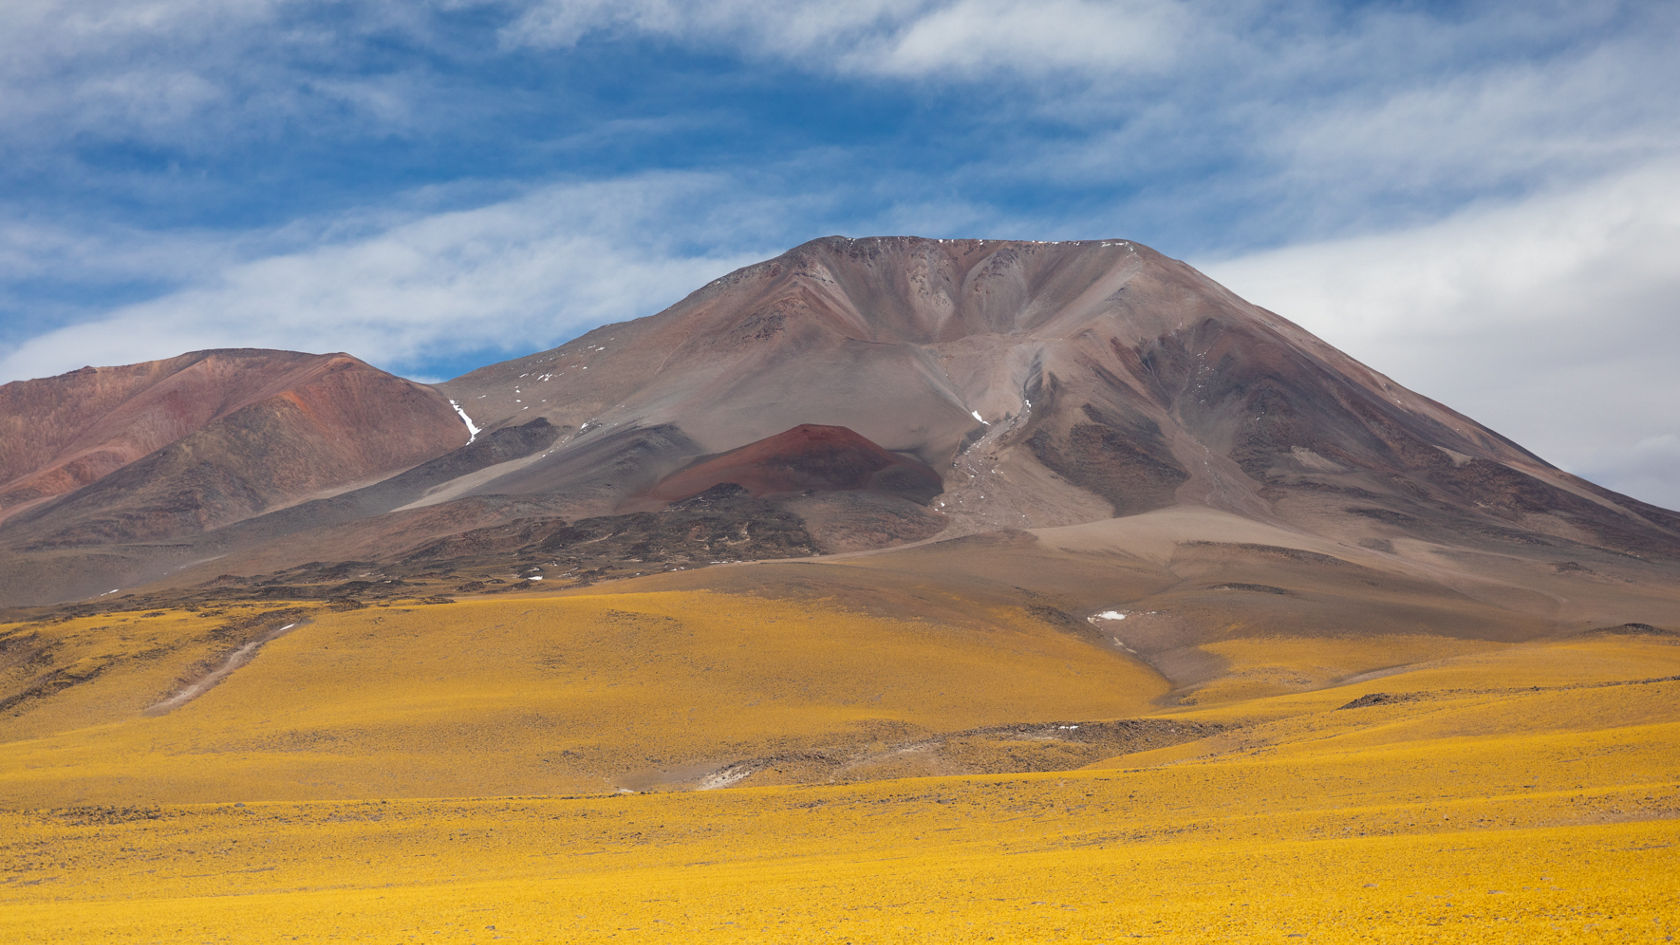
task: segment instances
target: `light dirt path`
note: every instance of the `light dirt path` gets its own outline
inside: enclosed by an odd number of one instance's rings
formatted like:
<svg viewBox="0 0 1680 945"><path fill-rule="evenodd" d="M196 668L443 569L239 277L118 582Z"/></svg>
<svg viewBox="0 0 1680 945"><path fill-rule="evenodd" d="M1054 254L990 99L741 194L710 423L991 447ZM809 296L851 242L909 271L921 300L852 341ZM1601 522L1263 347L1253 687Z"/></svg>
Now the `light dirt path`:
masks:
<svg viewBox="0 0 1680 945"><path fill-rule="evenodd" d="M173 694L145 709L144 714L151 716L166 714L198 697L250 662L264 645L311 621L302 618L266 632L257 639L245 644L226 656L223 661Z"/></svg>

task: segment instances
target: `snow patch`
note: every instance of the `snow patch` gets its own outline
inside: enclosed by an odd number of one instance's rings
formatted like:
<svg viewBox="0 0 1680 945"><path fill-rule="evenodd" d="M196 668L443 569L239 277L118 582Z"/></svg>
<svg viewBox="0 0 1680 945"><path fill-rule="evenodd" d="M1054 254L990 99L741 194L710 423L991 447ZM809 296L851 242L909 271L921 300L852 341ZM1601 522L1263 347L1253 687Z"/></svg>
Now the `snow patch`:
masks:
<svg viewBox="0 0 1680 945"><path fill-rule="evenodd" d="M1114 610L1108 610L1094 615L1092 619L1117 621L1126 619L1127 615L1126 613Z"/></svg>
<svg viewBox="0 0 1680 945"><path fill-rule="evenodd" d="M459 403L452 399L448 402L463 421L469 431L469 444L475 441L477 436L481 431L479 427L475 424Z"/></svg>
<svg viewBox="0 0 1680 945"><path fill-rule="evenodd" d="M985 425L990 425L989 422L984 420L980 413L976 410L971 410L971 416L977 421Z"/></svg>

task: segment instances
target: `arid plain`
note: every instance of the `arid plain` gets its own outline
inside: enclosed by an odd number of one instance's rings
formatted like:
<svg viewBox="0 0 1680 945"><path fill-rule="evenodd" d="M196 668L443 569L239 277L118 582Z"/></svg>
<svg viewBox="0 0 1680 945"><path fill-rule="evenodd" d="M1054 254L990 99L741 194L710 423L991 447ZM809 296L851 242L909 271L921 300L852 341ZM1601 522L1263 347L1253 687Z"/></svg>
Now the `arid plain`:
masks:
<svg viewBox="0 0 1680 945"><path fill-rule="evenodd" d="M747 565L706 570L708 589L682 588L684 574L568 592L338 608L314 602L252 602L194 611L113 612L5 627L9 651L26 639L64 670L64 687L12 707L1 734L0 936L9 941L1118 941L1124 939L1266 941L1667 941L1680 908L1680 638L1637 625L1522 642L1408 633L1225 635L1198 648L1216 669L1184 688L1039 608L1000 605L919 581L881 580L873 603L853 596L882 570L865 558L856 563ZM159 705L239 651L227 638L266 640L251 659L187 702Z"/></svg>

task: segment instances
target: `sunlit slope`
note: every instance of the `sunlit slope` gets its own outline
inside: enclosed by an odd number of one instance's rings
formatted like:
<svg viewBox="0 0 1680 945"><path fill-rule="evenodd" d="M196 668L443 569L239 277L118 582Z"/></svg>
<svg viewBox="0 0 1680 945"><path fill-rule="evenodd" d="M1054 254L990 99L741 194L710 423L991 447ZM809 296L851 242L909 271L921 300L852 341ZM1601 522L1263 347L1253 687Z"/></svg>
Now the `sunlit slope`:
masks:
<svg viewBox="0 0 1680 945"><path fill-rule="evenodd" d="M1141 663L1021 609L939 600L940 619L871 615L814 603L689 591L510 598L346 610L250 606L204 616L120 614L11 629L6 638L21 660L27 649L42 655L9 668L11 685L25 693L0 722L0 796L14 803L167 802L593 792L730 782L751 773L772 780L777 767L849 759L931 734L1006 724L1128 717L1146 713L1167 684ZM167 702L248 642L256 654L202 694L173 708Z"/></svg>
<svg viewBox="0 0 1680 945"><path fill-rule="evenodd" d="M1170 941L1488 942L1664 942L1680 929L1680 684L1680 649L1665 637L1603 634L1438 658L1421 667L1334 689L1178 709L1181 716L1250 721L1207 739L1078 771L624 796L145 806L67 806L0 813L0 939L20 942L269 941L584 942L657 938L669 941L1114 941L1137 937ZM1390 696L1345 709L1359 694Z"/></svg>

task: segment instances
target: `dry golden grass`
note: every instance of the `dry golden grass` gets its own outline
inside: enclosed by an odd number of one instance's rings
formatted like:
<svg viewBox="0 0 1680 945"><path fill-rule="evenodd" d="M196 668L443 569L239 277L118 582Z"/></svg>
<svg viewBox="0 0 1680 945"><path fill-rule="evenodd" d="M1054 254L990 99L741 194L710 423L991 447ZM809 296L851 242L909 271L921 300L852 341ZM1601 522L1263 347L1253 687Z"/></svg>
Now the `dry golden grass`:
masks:
<svg viewBox="0 0 1680 945"><path fill-rule="evenodd" d="M1362 677L1373 678L1393 669L1414 667L1418 664L1501 649L1496 643L1419 634L1330 637L1248 637L1203 644L1201 649L1221 658L1229 668L1221 677L1197 688L1191 699L1198 704L1246 701L1272 695L1320 689Z"/></svg>
<svg viewBox="0 0 1680 945"><path fill-rule="evenodd" d="M1680 648L1666 638L1604 635L1506 646L1396 638L1230 640L1218 644L1237 681L1294 671L1326 688L1245 697L1241 683L1203 687L1198 704L1168 711L1148 706L1165 686L1145 670L1014 610L958 607L948 623L883 618L770 600L677 593L512 599L315 614L217 687L165 716L140 713L221 648L203 635L222 618L116 616L31 629L63 660L114 658L98 675L24 709L0 735L0 942L1122 941L1667 942L1680 911L1680 683ZM1219 735L1071 771L614 795L624 777L822 744L856 749L1000 722L1148 715L1232 725ZM121 660L127 646L151 647L151 660ZM1338 708L1373 691L1389 694L1372 705Z"/></svg>
<svg viewBox="0 0 1680 945"><path fill-rule="evenodd" d="M160 717L143 714L204 663L215 647L204 636L231 615L91 618L30 631L57 644L56 659L83 659L82 653L154 652L150 659L111 659L108 669L0 724L0 795L23 802L169 802L577 792L686 782L735 761L796 751L862 752L928 734L1003 723L1122 717L1147 712L1166 684L1148 669L1014 609L952 607L948 622L892 619L760 598L668 592L484 600L309 614L309 622L267 644L249 664L192 701Z"/></svg>

